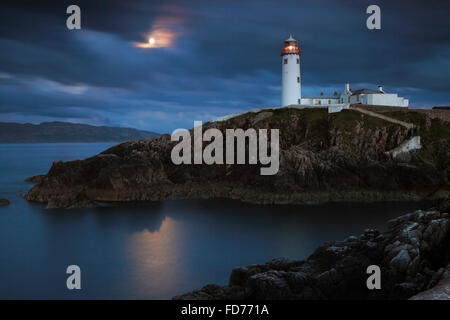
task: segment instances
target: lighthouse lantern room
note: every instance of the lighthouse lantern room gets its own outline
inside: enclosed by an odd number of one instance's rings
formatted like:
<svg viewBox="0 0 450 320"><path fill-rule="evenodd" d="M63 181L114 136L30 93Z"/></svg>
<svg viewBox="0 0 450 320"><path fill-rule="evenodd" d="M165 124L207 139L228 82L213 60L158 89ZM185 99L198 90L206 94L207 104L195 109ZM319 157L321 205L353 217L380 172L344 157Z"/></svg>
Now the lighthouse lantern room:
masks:
<svg viewBox="0 0 450 320"><path fill-rule="evenodd" d="M281 51L282 63L282 94L281 105L284 106L295 104L301 104L301 89L300 66L300 50L298 47L298 41L291 36L286 40L284 42L284 47Z"/></svg>

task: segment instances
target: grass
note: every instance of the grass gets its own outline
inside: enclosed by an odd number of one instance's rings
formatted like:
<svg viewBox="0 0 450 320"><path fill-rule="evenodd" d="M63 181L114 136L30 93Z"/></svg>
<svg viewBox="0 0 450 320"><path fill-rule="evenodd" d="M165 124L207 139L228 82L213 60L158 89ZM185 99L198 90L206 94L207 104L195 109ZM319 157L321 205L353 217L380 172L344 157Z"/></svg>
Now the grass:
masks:
<svg viewBox="0 0 450 320"><path fill-rule="evenodd" d="M448 167L450 164L450 159L448 159L448 155L445 151L447 150L441 150L441 141L450 141L450 124L446 122L443 122L437 119L431 119L431 125L429 128L425 127L421 127L420 131L421 141L423 148L418 152L419 156L443 169Z"/></svg>
<svg viewBox="0 0 450 320"><path fill-rule="evenodd" d="M328 133L328 116L327 109L319 109L307 108L303 109L285 108L280 109L274 109L270 110L274 114L270 117L262 120L258 125L262 125L269 123L272 128L279 128L281 136L286 137L296 134L302 136L313 137L319 139L325 138ZM289 125L289 122L294 119L298 119L299 123L296 129Z"/></svg>
<svg viewBox="0 0 450 320"><path fill-rule="evenodd" d="M254 127L267 127L280 129L281 137L287 141L291 141L295 137L307 140L312 140L321 143L328 143L331 130L336 129L341 133L342 137L350 149L353 149L352 142L355 132L355 127L359 121L364 129L378 129L385 128L390 136L400 127L405 130L402 126L378 118L363 114L357 111L345 109L338 113L328 114L327 108L306 108L302 109L288 108L276 109L266 109L259 112L272 112L273 115L258 122ZM420 157L427 161L445 168L449 160L445 158L445 154L440 148L442 139L450 140L450 124L436 119L427 120L427 115L413 111L404 112L400 111L395 111L382 114L406 122L413 123L420 127L420 134L423 147L418 153ZM253 118L258 113L248 112L234 118L221 122L232 125L232 123L243 118ZM297 121L297 128L291 125L293 120ZM431 126L426 127L427 121L431 121Z"/></svg>
<svg viewBox="0 0 450 320"><path fill-rule="evenodd" d="M410 110L407 112L401 112L399 111L384 113L386 115L399 120L415 124L415 125L420 127L420 132L422 148L418 152L418 156L444 170L449 170L448 166L450 161L445 150L441 150L442 142L443 140L450 141L450 123L442 121L438 119L428 119L426 114ZM427 126L427 121L431 122Z"/></svg>
<svg viewBox="0 0 450 320"><path fill-rule="evenodd" d="M396 111L392 112L387 112L382 114L391 117L395 119L414 124L421 127L425 126L427 117L425 114L413 111L404 112L400 111Z"/></svg>
<svg viewBox="0 0 450 320"><path fill-rule="evenodd" d="M357 111L353 110L345 110L345 109L340 112L332 115L334 122L336 127L345 130L353 129L357 121L364 123L364 127L367 128L374 129L389 126L398 126L397 124L393 124L385 120L363 114Z"/></svg>

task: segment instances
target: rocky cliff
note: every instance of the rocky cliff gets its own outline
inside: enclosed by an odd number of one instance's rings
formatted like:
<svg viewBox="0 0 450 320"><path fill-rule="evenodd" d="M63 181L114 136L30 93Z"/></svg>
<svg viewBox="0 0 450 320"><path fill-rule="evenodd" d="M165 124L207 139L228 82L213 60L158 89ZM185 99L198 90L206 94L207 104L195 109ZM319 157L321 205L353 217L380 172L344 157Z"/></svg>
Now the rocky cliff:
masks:
<svg viewBox="0 0 450 320"><path fill-rule="evenodd" d="M275 259L265 264L234 268L231 273L229 284L225 286L210 284L198 290L175 297L173 299L230 299L234 300L245 299L406 299L424 290L429 290L413 297L413 299L449 299L450 260L450 201L448 200L439 207L425 211L421 210L401 216L388 222L388 231L382 234L376 230L366 230L360 237L350 237L342 241L334 241L323 244L306 260L294 261L283 259ZM366 283L369 274L365 273L370 264L379 266L381 273L381 289L368 290Z"/></svg>
<svg viewBox="0 0 450 320"><path fill-rule="evenodd" d="M294 109L284 108L244 114L225 121L208 123L203 126L204 130L213 127L223 131L236 128L280 129L280 168L277 174L272 176L260 176L259 165L174 165L169 157L174 143L167 134L148 140L131 141L117 145L91 158L67 162L54 162L51 168L26 195L26 199L46 203L48 207L76 207L92 205L99 202L186 198L203 196L212 197L225 197L258 203L294 203L299 202L405 200L419 200L431 197L444 197L449 191L448 185L450 150L450 124L440 119L430 119L424 114L414 114L411 118L419 122L423 148L392 159L388 152L398 146L412 135L411 131L401 126L348 109L336 114L328 114L326 109Z"/></svg>

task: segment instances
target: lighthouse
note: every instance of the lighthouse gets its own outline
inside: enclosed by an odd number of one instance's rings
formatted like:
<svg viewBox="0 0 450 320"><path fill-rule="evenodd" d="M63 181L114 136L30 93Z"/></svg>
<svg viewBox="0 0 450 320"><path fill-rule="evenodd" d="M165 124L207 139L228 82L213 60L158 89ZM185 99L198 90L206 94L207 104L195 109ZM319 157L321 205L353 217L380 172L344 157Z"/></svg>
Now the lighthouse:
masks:
<svg viewBox="0 0 450 320"><path fill-rule="evenodd" d="M298 41L296 40L291 35L288 39L284 41L284 47L281 51L282 63L282 91L281 106L285 106L293 104L301 104L301 89L300 66L300 50L298 47Z"/></svg>

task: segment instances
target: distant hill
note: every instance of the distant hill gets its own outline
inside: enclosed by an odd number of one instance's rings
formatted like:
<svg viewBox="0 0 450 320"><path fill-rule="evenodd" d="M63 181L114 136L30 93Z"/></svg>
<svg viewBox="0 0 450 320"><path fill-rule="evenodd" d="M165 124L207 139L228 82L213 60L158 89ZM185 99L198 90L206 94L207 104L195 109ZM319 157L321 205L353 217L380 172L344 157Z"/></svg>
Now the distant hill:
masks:
<svg viewBox="0 0 450 320"><path fill-rule="evenodd" d="M450 106L435 106L431 109L446 110L450 110Z"/></svg>
<svg viewBox="0 0 450 320"><path fill-rule="evenodd" d="M20 143L43 142L118 142L157 137L157 133L129 128L100 126L63 122L44 122L38 125L27 123L26 124L14 123L0 122L0 143Z"/></svg>

